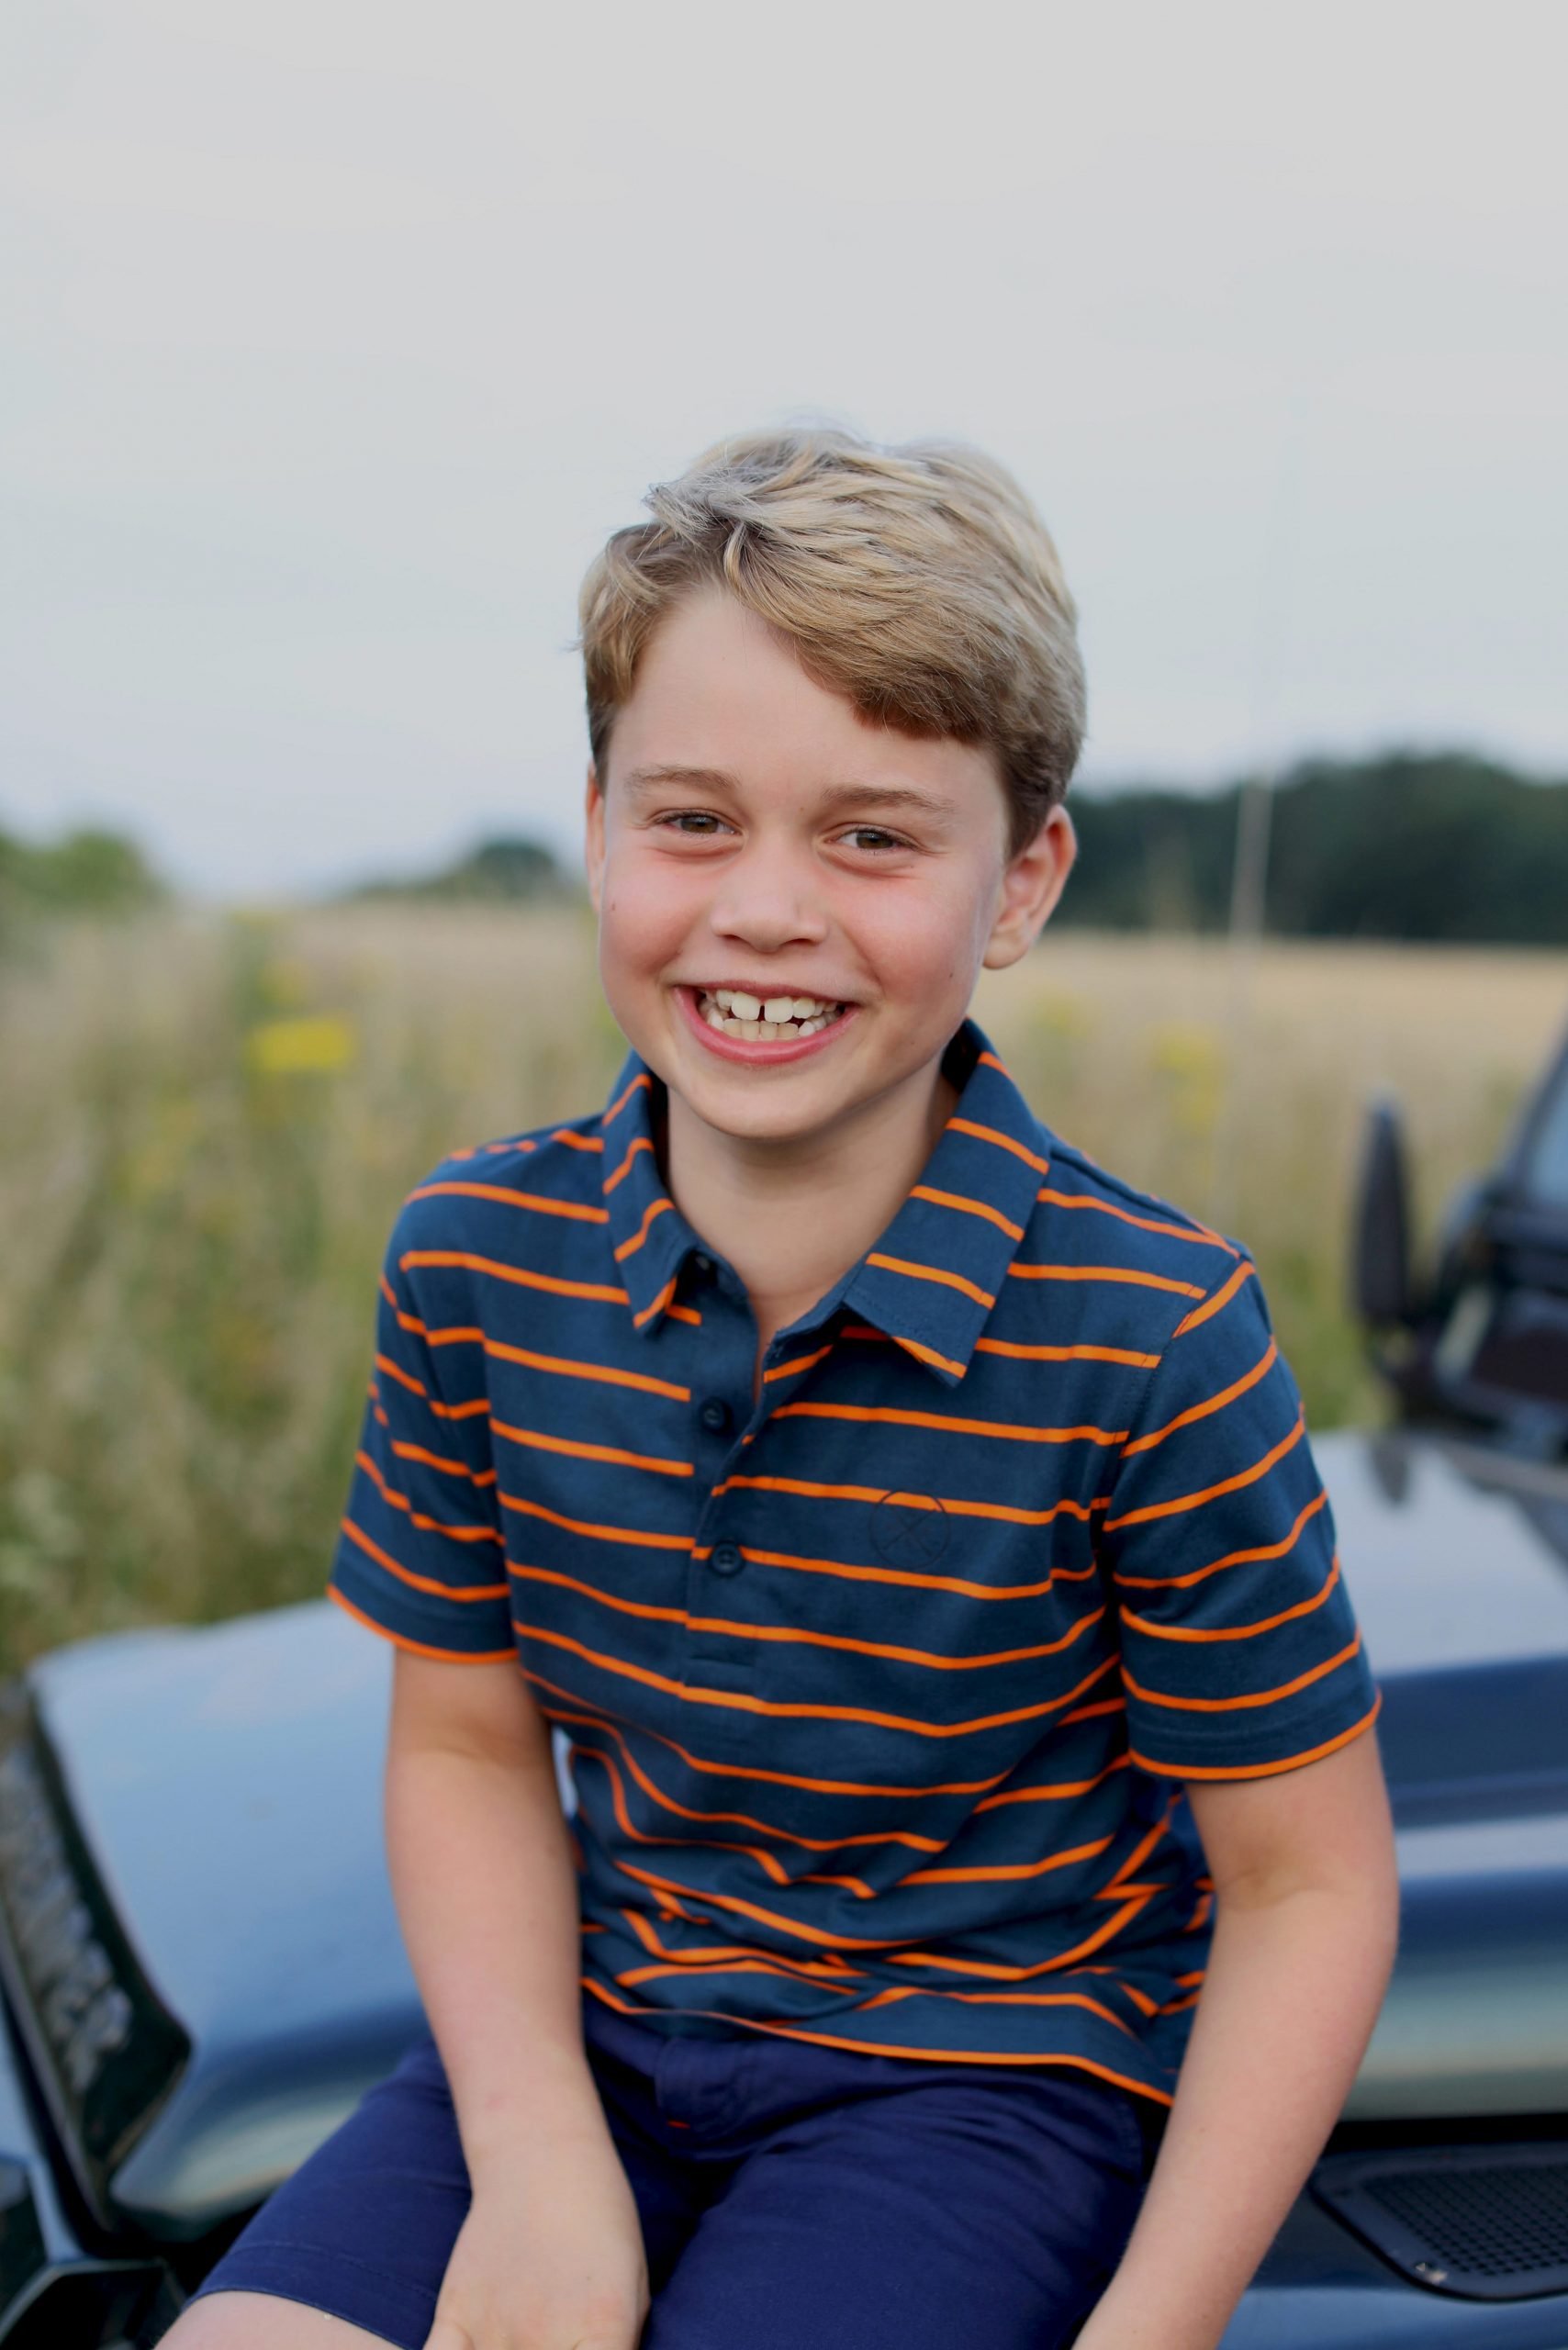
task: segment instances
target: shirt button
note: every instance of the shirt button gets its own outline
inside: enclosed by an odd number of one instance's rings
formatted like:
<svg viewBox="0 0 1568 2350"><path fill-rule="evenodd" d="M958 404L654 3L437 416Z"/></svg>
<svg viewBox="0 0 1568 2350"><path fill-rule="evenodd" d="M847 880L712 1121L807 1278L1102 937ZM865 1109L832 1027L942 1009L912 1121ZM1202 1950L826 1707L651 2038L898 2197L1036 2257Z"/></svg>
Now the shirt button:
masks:
<svg viewBox="0 0 1568 2350"><path fill-rule="evenodd" d="M693 1259L694 1268L699 1274L705 1277L713 1271L713 1261L706 1253L697 1252Z"/></svg>
<svg viewBox="0 0 1568 2350"><path fill-rule="evenodd" d="M720 1543L711 1552L710 1564L714 1571L724 1575L734 1574L745 1563L739 1548L732 1543Z"/></svg>
<svg viewBox="0 0 1568 2350"><path fill-rule="evenodd" d="M729 1427L731 1420L730 1410L726 1404L718 1398L710 1398L701 1404L700 1415L701 1424L707 1428L717 1433L722 1433Z"/></svg>

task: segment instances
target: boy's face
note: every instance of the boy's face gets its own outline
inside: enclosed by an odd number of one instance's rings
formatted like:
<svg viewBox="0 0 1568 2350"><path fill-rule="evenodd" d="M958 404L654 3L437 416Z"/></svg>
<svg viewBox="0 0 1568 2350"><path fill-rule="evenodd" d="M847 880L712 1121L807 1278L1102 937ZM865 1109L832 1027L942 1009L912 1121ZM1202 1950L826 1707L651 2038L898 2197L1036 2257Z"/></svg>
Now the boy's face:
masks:
<svg viewBox="0 0 1568 2350"><path fill-rule="evenodd" d="M863 720L846 699L812 681L787 645L735 599L714 588L689 596L664 619L644 654L633 691L616 717L605 776L588 778L587 865L599 929L601 980L617 1023L646 1063L706 1125L737 1140L784 1144L822 1139L900 1093L928 1106L942 1051L965 1015L980 967L1011 964L1028 947L1056 901L1075 854L1071 824L1060 808L1018 857L1007 859L1008 807L993 754L947 738L916 739ZM742 993L741 1007L714 1001L718 990Z"/></svg>

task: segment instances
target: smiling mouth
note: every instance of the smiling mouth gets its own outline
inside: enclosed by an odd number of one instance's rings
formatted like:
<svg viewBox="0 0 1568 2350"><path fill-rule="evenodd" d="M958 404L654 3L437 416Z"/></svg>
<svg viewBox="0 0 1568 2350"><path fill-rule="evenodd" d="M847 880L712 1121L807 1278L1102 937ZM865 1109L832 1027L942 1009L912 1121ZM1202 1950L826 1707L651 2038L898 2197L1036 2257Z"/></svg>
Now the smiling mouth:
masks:
<svg viewBox="0 0 1568 2350"><path fill-rule="evenodd" d="M787 1042L812 1035L842 1018L846 1005L804 995L758 995L743 990L722 987L711 990L694 990L699 1014L708 1024L731 1036L748 1040Z"/></svg>

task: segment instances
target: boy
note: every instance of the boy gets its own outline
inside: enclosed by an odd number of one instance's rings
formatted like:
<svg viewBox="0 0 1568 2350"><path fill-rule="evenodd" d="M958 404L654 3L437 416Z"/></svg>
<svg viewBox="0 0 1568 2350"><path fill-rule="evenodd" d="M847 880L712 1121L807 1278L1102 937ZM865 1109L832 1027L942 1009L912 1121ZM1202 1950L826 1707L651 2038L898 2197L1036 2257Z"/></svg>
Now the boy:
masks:
<svg viewBox="0 0 1568 2350"><path fill-rule="evenodd" d="M387 1251L376 1378L332 1595L398 1646L386 1784L389 1865L431 2032L254 2220L169 2338L184 2350L389 2341L411 2350L1210 2350L1341 2107L1392 1964L1396 1889L1369 1679L1293 1384L1245 1251L1095 1167L1038 1124L966 1012L978 970L1019 961L1057 903L1075 852L1062 799L1083 733L1074 612L1049 539L1011 478L976 453L809 432L731 442L650 498L654 521L613 537L585 584L588 867L607 999L633 1049L602 1114L455 1155L410 1195ZM557 1803L550 1726L571 1740L575 1833Z"/></svg>

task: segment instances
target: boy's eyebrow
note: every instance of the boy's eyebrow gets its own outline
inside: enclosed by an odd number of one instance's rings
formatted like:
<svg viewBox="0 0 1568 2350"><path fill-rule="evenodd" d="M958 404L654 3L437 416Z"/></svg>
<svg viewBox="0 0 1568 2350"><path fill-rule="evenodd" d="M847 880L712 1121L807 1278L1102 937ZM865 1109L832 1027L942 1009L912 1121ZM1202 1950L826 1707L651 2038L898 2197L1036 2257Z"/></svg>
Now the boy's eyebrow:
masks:
<svg viewBox="0 0 1568 2350"><path fill-rule="evenodd" d="M950 817L955 812L947 799L906 786L848 781L829 787L822 796L830 807L842 810L868 807L899 808L937 818ZM639 794L672 783L736 791L741 788L734 776L722 770L675 764L655 766L631 771L624 779L627 789Z"/></svg>

